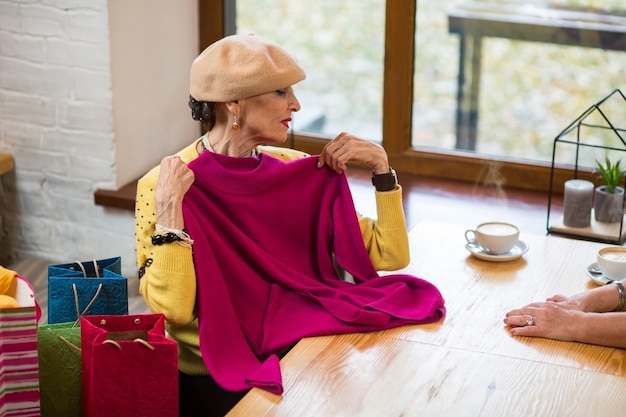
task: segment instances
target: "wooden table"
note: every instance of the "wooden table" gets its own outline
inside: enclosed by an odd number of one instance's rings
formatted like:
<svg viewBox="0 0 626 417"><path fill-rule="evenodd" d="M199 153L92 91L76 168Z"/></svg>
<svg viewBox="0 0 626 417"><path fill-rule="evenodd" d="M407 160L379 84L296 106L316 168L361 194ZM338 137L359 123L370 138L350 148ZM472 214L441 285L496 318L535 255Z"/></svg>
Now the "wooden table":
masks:
<svg viewBox="0 0 626 417"><path fill-rule="evenodd" d="M408 326L379 332L307 338L299 342L281 361L285 392L281 397L254 387L227 416L312 416L319 417L350 416L595 416L626 416L626 350L536 338L511 337L502 321L506 311L533 301L538 301L557 293L572 294L597 286L586 276L585 267L594 261L597 250L607 244L570 239L551 235L535 235L522 232L520 236L529 246L529 251L521 258L510 262L494 263L475 258L465 249L463 233L469 225L453 225L422 220L410 233L412 262L404 271L428 280L438 287L446 300L447 316L438 323Z"/></svg>

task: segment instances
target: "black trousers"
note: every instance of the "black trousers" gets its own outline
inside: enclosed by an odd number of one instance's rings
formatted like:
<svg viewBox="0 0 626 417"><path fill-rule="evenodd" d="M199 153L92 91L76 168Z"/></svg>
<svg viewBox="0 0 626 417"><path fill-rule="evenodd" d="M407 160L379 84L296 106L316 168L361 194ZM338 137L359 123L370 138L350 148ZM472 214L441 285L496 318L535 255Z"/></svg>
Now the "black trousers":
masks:
<svg viewBox="0 0 626 417"><path fill-rule="evenodd" d="M179 371L179 417L195 417L199 416L208 417L223 417L242 399L249 390L234 392L228 391L219 386L211 376L193 376L185 374ZM275 353L281 360L293 347L295 344L282 349Z"/></svg>
<svg viewBox="0 0 626 417"><path fill-rule="evenodd" d="M203 416L212 417L224 417L228 412L248 391L237 392L233 392L225 390L218 385L211 376L193 376L187 375L179 371L179 417L192 417Z"/></svg>

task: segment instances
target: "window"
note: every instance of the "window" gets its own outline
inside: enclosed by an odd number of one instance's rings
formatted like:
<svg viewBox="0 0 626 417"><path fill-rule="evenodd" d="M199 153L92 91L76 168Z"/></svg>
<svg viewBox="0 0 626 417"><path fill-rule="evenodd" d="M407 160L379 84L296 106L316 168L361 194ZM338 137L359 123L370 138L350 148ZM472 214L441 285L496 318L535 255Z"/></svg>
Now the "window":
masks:
<svg viewBox="0 0 626 417"><path fill-rule="evenodd" d="M626 49L626 36L607 33L620 26L623 33L626 24L626 18L617 15L617 7L624 3L615 0L589 1L560 0L547 5L542 1L492 1L470 2L463 0L443 0L439 1L418 1L414 90L413 145L474 151L480 154L547 162L551 161L553 138L588 107L600 100L623 82L622 70L626 64L626 50L606 50L615 47ZM476 126L464 122L460 123L460 130L456 130L456 111L460 69L461 34L465 36L464 78L469 92L474 81L479 100L471 108L477 118ZM581 30L587 27L592 28L587 33ZM472 63L481 66L472 70ZM473 117L468 110L464 116ZM471 104L469 98L464 104Z"/></svg>
<svg viewBox="0 0 626 417"><path fill-rule="evenodd" d="M555 38L531 41L524 39L537 33L527 28L517 28L524 36L502 29L498 35L480 37L481 61L464 59L467 80L467 66L480 62L479 78L473 73L479 93L476 108L464 115L478 114L474 143L456 132L461 125L467 130L471 123L459 124L457 120L457 94L461 41L459 33L450 30L449 15L453 9L467 3L461 0L384 1L380 0L334 2L326 0L313 3L302 0L236 0L236 32L254 32L277 41L298 57L307 71L307 79L295 88L306 110L294 116L294 147L316 154L326 141L341 130L347 130L384 145L396 170L418 174L471 181L484 181L484 172L509 186L547 191L549 183L549 169L553 140L573 119L620 84L622 79L620 70L626 66L626 51L604 49L608 42L626 48L626 42L615 37L601 39L601 32L591 33L598 41L592 46L558 41L567 31L555 32ZM621 0L569 1L553 1L557 7L547 12L564 20L580 22L580 14L591 7L611 9L599 30L626 25ZM512 14L531 18L541 4L536 1L472 2L492 14L497 7L518 7ZM556 172L557 177L572 175L566 166ZM589 21L588 26L597 28L598 21ZM477 25L464 27L466 34ZM546 9L538 13L545 17Z"/></svg>
<svg viewBox="0 0 626 417"><path fill-rule="evenodd" d="M240 34L253 33L275 41L281 45L297 58L307 73L307 78L293 87L302 105L302 110L294 114L293 128L297 131L313 132L333 137L344 130L367 139L380 142L382 137L382 114L385 7L385 0L342 1L330 0L319 0L314 3L305 1L263 0L236 0L236 32ZM263 11L263 18L259 19L259 11Z"/></svg>

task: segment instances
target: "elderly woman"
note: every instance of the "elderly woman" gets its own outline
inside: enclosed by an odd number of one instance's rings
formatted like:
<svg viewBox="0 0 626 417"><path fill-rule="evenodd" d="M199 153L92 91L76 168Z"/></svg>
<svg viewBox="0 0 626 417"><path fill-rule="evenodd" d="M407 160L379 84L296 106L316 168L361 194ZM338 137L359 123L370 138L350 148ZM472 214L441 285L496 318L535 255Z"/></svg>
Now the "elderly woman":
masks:
<svg viewBox="0 0 626 417"><path fill-rule="evenodd" d="M198 179L191 167L214 162L234 166L233 161L250 162L253 167L277 164L272 161L281 160L285 163L314 158L304 153L275 145L286 141L292 113L301 110L292 86L305 78L305 73L296 60L276 43L254 35L232 35L213 43L195 59L191 67L189 104L193 118L204 123L207 133L176 154L162 159L161 164L146 174L138 183L136 210L136 249L140 280L140 290L150 310L164 314L170 336L179 343L180 416L196 415L198 409L205 410L201 415L224 415L247 390L235 391L236 384L224 389L207 368L202 351L210 342L201 338L203 327L198 315L223 299L202 303L200 284L219 275L234 263L243 263L248 249L240 249L241 260L220 259L206 267L207 258L201 251L199 239L205 230L230 222L230 214L248 209L208 211L201 208L197 216L185 212L185 202ZM382 146L343 132L326 145L312 166L313 172L329 172L338 178L352 161L371 167L378 214L376 221L354 212L354 223L364 252L376 270L399 270L409 263L408 240L402 203L402 192ZM247 227L248 231L266 228L273 232L277 223L299 213L274 213L271 226L266 219ZM231 174L219 178L209 177L207 183L228 187ZM217 318L206 312L204 322L222 320L226 312L216 311ZM190 223L194 216L209 226L197 226L193 235ZM214 235L205 239L220 239L231 234L211 231ZM228 358L212 358L212 366L218 367ZM264 250L282 252L284 248L275 248L268 241ZM441 300L435 295L434 309L441 307ZM261 208L255 206L250 216L261 214ZM307 183L298 185L307 194ZM239 288L250 290L244 280ZM208 293L220 291L215 287L210 287ZM265 194L277 190L274 184ZM260 178L258 187L263 187L264 178ZM435 321L439 314L425 320ZM209 274L201 280L199 274ZM268 356L255 351L256 356ZM293 251L295 258L301 252Z"/></svg>

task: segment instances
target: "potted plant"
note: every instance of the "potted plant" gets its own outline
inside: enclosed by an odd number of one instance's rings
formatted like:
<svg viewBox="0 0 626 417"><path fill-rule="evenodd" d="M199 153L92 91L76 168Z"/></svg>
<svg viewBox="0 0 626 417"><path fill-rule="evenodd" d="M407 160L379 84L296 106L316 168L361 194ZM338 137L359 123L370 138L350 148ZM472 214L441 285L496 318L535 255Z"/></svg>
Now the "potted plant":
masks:
<svg viewBox="0 0 626 417"><path fill-rule="evenodd" d="M596 221L603 222L621 222L624 211L624 188L620 186L623 179L626 174L626 170L621 163L621 159L613 163L607 156L604 162L596 161L596 170L598 177L604 184L596 187L594 199L594 211Z"/></svg>

